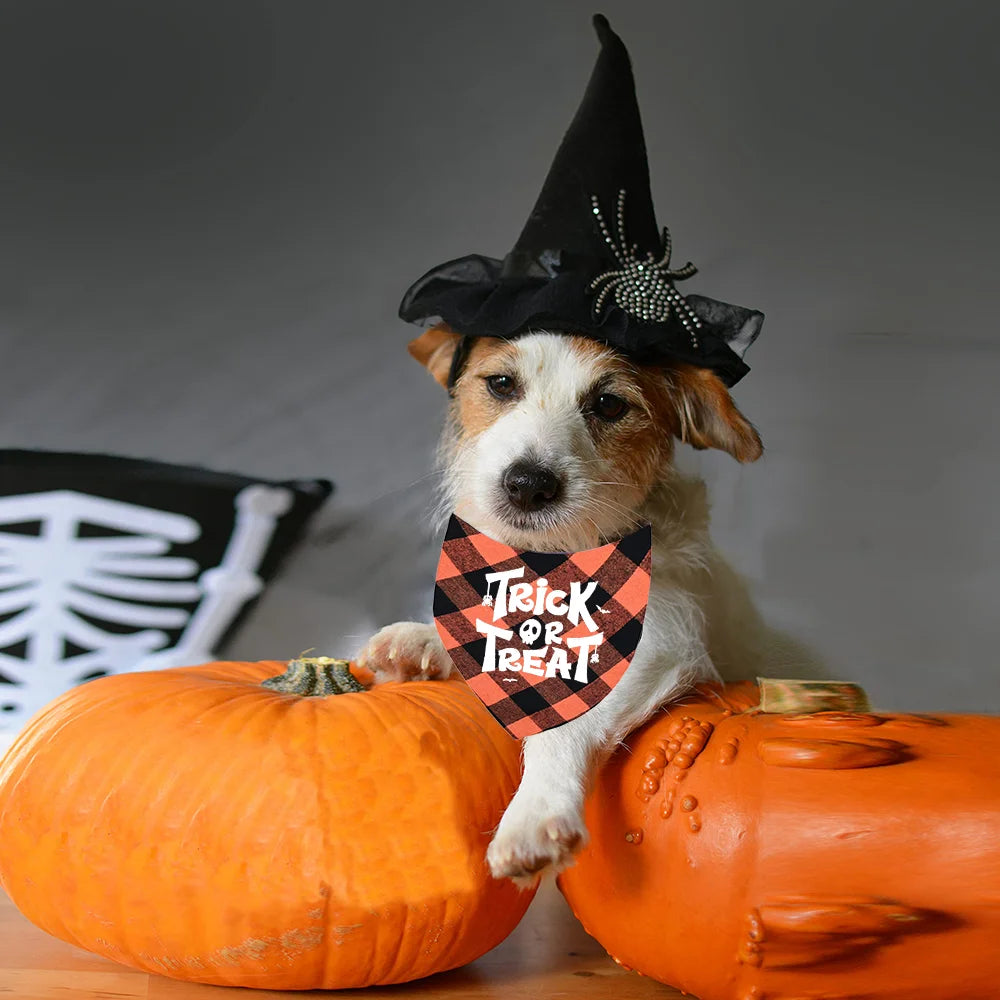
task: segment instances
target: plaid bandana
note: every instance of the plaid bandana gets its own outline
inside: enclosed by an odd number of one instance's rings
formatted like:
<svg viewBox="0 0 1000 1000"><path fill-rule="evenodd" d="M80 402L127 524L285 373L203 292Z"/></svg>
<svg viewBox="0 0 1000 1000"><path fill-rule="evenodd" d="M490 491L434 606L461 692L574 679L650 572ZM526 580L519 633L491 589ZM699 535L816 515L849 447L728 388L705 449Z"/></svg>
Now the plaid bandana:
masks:
<svg viewBox="0 0 1000 1000"><path fill-rule="evenodd" d="M641 638L651 576L651 528L647 525L615 543L574 553L541 553L517 550L493 540L453 514L443 542L434 597L435 625L459 672L497 720L517 739L556 727L588 711L606 697L622 677Z"/></svg>

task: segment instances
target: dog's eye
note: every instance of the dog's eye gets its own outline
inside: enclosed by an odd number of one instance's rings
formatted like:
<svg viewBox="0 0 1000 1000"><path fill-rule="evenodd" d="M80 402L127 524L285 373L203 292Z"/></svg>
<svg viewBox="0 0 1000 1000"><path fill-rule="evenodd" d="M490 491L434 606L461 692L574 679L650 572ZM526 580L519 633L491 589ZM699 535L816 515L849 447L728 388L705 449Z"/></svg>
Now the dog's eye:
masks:
<svg viewBox="0 0 1000 1000"><path fill-rule="evenodd" d="M516 381L512 376L506 375L492 375L485 378L487 388L494 397L502 399L506 399L512 397L517 391L518 386Z"/></svg>
<svg viewBox="0 0 1000 1000"><path fill-rule="evenodd" d="M601 419L608 422L615 422L623 417L628 408L628 403L619 396L609 393L602 393L594 399L592 406L592 412Z"/></svg>

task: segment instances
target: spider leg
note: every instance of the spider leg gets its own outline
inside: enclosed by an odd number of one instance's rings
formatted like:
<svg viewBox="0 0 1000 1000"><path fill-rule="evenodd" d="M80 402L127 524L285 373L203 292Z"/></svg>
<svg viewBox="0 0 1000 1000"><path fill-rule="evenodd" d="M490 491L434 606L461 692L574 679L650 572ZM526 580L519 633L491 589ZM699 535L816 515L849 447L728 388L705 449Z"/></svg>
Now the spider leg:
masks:
<svg viewBox="0 0 1000 1000"><path fill-rule="evenodd" d="M690 320L693 326L697 328L701 327L702 323L700 318L689 305L684 297L678 294L679 303L683 311Z"/></svg>
<svg viewBox="0 0 1000 1000"><path fill-rule="evenodd" d="M668 227L663 227L663 252L661 258L657 263L657 267L669 267L672 250L672 241Z"/></svg>
<svg viewBox="0 0 1000 1000"><path fill-rule="evenodd" d="M626 239L624 220L624 210L626 195L625 189L620 189L617 203L616 216L619 245L624 257L628 259L629 253L628 245Z"/></svg>
<svg viewBox="0 0 1000 1000"><path fill-rule="evenodd" d="M668 297L690 338L694 347L698 349L699 345L697 331L701 329L701 320L694 312L680 293L672 286L667 293Z"/></svg>
<svg viewBox="0 0 1000 1000"><path fill-rule="evenodd" d="M626 262L619 247L612 237L609 231L602 213L597 195L591 195L592 210L598 224L600 230L605 242L613 252L618 263L624 265Z"/></svg>
<svg viewBox="0 0 1000 1000"><path fill-rule="evenodd" d="M697 273L698 269L692 262L688 262L681 268L675 271L669 271L670 277L676 280L681 280L692 276Z"/></svg>
<svg viewBox="0 0 1000 1000"><path fill-rule="evenodd" d="M616 270L611 270L603 273L594 278L587 289L592 292L596 290L597 286L603 281L609 278L618 277L621 273Z"/></svg>
<svg viewBox="0 0 1000 1000"><path fill-rule="evenodd" d="M603 307L605 301L610 291L620 283L622 279L619 276L611 279L606 286L601 291L594 303L593 312L595 316L599 316Z"/></svg>

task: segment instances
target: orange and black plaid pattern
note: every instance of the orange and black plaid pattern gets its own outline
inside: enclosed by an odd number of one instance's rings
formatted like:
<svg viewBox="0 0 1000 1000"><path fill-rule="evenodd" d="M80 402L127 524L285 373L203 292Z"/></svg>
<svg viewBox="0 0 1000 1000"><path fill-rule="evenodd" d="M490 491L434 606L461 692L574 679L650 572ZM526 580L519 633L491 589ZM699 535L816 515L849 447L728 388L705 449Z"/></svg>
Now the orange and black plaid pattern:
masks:
<svg viewBox="0 0 1000 1000"><path fill-rule="evenodd" d="M608 695L627 669L640 639L649 595L651 567L651 530L648 525L614 543L574 553L538 553L514 549L493 540L453 514L443 541L434 598L434 619L441 638L460 673L498 721L517 739L560 725L588 711ZM558 617L553 613L505 609L508 613L494 622L493 617L498 584L487 585L486 575L522 567L525 574L515 582L533 583L543 576L550 589L569 593L572 583L597 583L585 606L604 638L587 660L586 681L558 675L543 678L512 669L483 672L488 640L476 627L477 619L514 631L513 645L526 646L518 637L521 624L534 617L544 625ZM583 619L576 626L562 618L566 625L561 640L592 635ZM544 650L545 630L528 648ZM570 662L576 664L576 654L570 652Z"/></svg>

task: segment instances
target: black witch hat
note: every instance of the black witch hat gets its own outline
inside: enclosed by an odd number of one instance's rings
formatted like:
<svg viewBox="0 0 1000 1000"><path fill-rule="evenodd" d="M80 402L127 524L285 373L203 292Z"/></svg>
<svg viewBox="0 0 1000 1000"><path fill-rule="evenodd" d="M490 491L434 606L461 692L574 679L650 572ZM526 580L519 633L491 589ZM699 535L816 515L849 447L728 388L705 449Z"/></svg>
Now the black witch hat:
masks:
<svg viewBox="0 0 1000 1000"><path fill-rule="evenodd" d="M473 253L430 270L407 290L398 312L403 320L419 323L444 322L465 337L452 370L453 383L472 337L486 336L510 339L535 329L586 335L617 349L644 365L676 359L713 370L731 387L750 370L741 357L760 331L762 313L692 294L683 297L673 284L697 271L691 263L672 270L670 233L657 227L650 191L647 156L628 52L603 15L595 15L594 24L602 47L583 100L562 142L534 208L514 248L503 261Z"/></svg>

